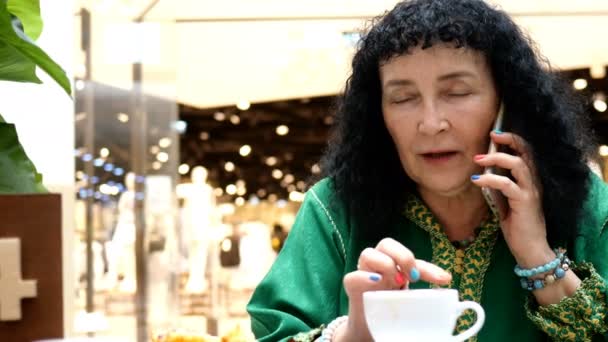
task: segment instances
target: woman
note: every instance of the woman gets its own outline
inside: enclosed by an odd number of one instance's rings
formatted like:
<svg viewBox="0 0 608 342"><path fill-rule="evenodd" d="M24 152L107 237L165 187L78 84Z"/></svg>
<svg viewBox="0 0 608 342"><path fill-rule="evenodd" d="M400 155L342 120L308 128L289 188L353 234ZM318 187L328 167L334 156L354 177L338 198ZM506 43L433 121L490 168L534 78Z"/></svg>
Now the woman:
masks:
<svg viewBox="0 0 608 342"><path fill-rule="evenodd" d="M371 341L362 309L362 293L366 291L408 288L449 287L458 289L462 300L475 300L485 308L487 319L476 341L608 341L606 291L608 234L604 231L608 215L608 189L589 169L585 163L596 150L582 115L583 109L567 85L542 65L528 40L506 14L478 0L415 0L400 3L375 24L362 39L352 64L353 68L337 116L338 126L324 158L323 170L326 177L309 190L286 244L269 274L257 288L248 307L254 332L260 341L314 341ZM482 196L481 186L498 190L508 199L509 210L505 217L493 216ZM501 101L505 107L505 130L491 132ZM510 177L483 173L484 167L497 166L510 172ZM463 331L475 321L468 313L459 319L456 330ZM490 140L509 151L486 155ZM558 247L564 248L573 265L560 252Z"/></svg>

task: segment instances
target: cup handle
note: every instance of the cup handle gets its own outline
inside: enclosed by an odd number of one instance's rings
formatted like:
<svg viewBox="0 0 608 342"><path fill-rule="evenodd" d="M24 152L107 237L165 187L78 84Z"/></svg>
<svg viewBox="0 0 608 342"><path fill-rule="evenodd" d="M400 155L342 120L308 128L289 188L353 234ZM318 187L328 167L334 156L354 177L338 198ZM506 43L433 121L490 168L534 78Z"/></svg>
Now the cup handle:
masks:
<svg viewBox="0 0 608 342"><path fill-rule="evenodd" d="M480 330L484 323L485 319L485 312L483 308L477 303L472 301L464 301L459 303L458 307L457 305L457 310L460 310L461 314L467 309L471 309L475 311L477 315L476 321L472 327L461 333L455 336L453 340L458 342L466 340L474 335Z"/></svg>

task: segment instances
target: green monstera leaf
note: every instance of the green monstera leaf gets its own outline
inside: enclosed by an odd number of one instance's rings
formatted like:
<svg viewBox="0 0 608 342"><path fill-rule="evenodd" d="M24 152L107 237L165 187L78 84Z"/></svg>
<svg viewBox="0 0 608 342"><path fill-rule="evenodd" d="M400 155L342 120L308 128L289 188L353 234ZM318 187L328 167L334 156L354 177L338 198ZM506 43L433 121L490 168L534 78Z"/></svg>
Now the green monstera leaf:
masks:
<svg viewBox="0 0 608 342"><path fill-rule="evenodd" d="M39 35L42 25L40 18L38 1L28 0L9 1L7 6L7 0L0 0L0 80L23 82L42 83L35 73L37 65L56 81L67 93L71 96L71 84L64 70L33 42L19 26L23 25L25 30L34 37ZM16 12L12 14L9 9Z"/></svg>
<svg viewBox="0 0 608 342"><path fill-rule="evenodd" d="M36 41L42 32L43 24L40 12L40 7L39 0L7 0L7 8L9 12L20 20L24 28L26 35L33 40Z"/></svg>
<svg viewBox="0 0 608 342"><path fill-rule="evenodd" d="M36 74L36 66L40 67L52 78L71 96L71 84L64 70L55 62L40 48L34 42L41 34L43 25L40 13L39 0L0 0L0 80L20 82L42 83ZM37 171L34 165L28 157L19 141L15 126L7 123L0 115L0 194L29 193L47 192L42 183L42 177Z"/></svg>
<svg viewBox="0 0 608 342"><path fill-rule="evenodd" d="M47 192L42 183L42 177L37 171L35 167L26 154L19 141L16 130L14 125L0 122L0 194L29 193L43 193Z"/></svg>

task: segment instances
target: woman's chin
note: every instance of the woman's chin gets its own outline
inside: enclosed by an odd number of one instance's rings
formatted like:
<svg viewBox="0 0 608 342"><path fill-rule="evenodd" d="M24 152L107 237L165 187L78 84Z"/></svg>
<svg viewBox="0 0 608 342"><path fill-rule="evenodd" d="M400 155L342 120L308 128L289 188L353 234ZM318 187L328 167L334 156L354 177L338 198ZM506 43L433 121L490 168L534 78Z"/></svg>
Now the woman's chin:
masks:
<svg viewBox="0 0 608 342"><path fill-rule="evenodd" d="M444 180L439 180L425 184L419 184L419 189L427 193L443 197L454 197L473 192L480 192L480 188L476 186L467 178L466 182L447 182Z"/></svg>

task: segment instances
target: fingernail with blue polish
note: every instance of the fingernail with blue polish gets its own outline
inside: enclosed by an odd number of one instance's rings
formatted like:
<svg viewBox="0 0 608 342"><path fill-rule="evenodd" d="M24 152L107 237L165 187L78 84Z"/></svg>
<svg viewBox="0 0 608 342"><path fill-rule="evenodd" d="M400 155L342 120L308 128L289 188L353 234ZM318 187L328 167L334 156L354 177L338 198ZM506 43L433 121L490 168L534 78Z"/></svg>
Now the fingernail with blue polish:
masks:
<svg viewBox="0 0 608 342"><path fill-rule="evenodd" d="M478 180L480 177L480 175L472 175L471 178L473 180Z"/></svg>
<svg viewBox="0 0 608 342"><path fill-rule="evenodd" d="M420 274L418 270L415 267L410 270L410 278L411 282L417 282L420 278Z"/></svg>
<svg viewBox="0 0 608 342"><path fill-rule="evenodd" d="M498 129L494 130L495 135L496 134L500 134L498 135L503 134L503 131L499 130L501 129Z"/></svg>
<svg viewBox="0 0 608 342"><path fill-rule="evenodd" d="M373 274L369 276L369 279L375 282L377 282L381 280L381 276L377 274Z"/></svg>

